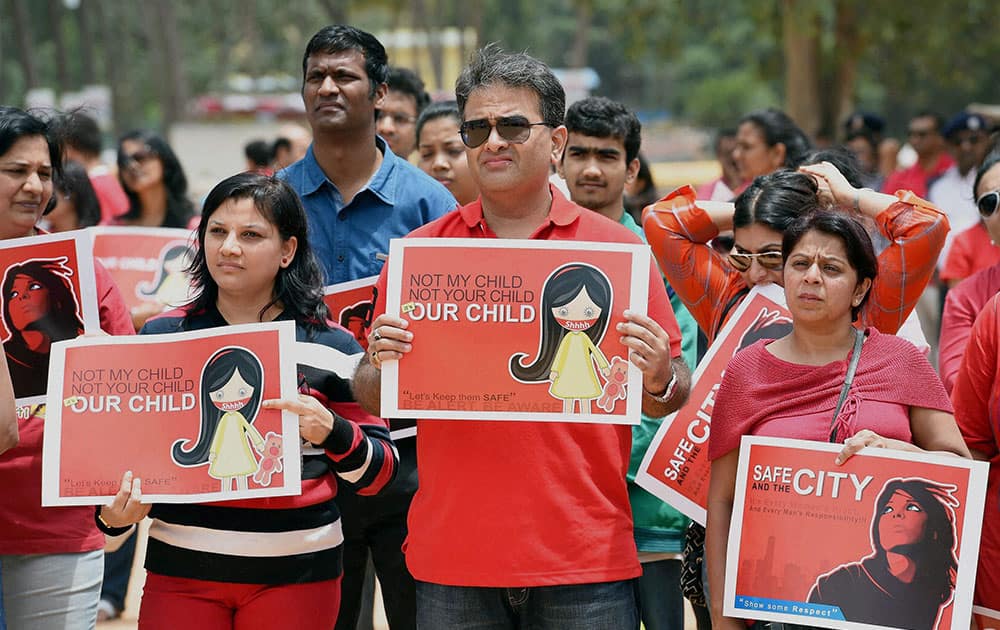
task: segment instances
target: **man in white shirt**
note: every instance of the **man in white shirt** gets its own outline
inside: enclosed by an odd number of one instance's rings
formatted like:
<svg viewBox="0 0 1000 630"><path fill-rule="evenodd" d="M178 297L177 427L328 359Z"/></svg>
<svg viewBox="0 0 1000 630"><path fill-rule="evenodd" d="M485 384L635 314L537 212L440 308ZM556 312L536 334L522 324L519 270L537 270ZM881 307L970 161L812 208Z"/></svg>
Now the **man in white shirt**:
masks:
<svg viewBox="0 0 1000 630"><path fill-rule="evenodd" d="M961 112L950 120L943 130L955 163L930 185L928 198L948 216L951 229L938 260L938 269L943 266L955 236L977 224L980 220L974 197L973 184L978 166L982 163L989 148L989 124L983 117L976 113Z"/></svg>

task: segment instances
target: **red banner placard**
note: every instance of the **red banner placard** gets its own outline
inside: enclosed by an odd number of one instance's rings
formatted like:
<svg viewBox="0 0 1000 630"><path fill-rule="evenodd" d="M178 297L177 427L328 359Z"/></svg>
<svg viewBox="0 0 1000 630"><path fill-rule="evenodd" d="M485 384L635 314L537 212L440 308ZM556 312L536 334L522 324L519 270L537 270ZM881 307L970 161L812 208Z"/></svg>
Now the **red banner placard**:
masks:
<svg viewBox="0 0 1000 630"><path fill-rule="evenodd" d="M721 382L724 370L735 353L760 338L780 338L791 330L791 317L785 306L783 290L775 284L756 287L744 299L711 346L695 372L690 396L686 405L664 420L650 444L636 475L637 484L699 523L704 525L710 472L707 447L715 394Z"/></svg>
<svg viewBox="0 0 1000 630"><path fill-rule="evenodd" d="M300 493L299 430L294 414L260 408L261 400L296 397L295 334L293 322L274 322L172 334L122 337L90 337L54 345L43 447L43 505L88 505L106 503L118 490L122 474L128 469L142 479L144 500L155 502L195 502Z"/></svg>
<svg viewBox="0 0 1000 630"><path fill-rule="evenodd" d="M324 300L330 312L330 318L351 332L363 349L367 350L368 344L366 330L370 325L372 317L374 296L373 292L378 276L372 276L332 285L326 287Z"/></svg>
<svg viewBox="0 0 1000 630"><path fill-rule="evenodd" d="M44 402L51 344L63 340L72 339L86 331L99 330L99 319L90 235L83 230L63 233L0 241L0 308L2 312L2 339L16 399L19 406Z"/></svg>
<svg viewBox="0 0 1000 630"><path fill-rule="evenodd" d="M628 351L614 331L625 310L646 313L650 265L647 246L581 242L486 239L401 239L392 241L389 263L386 312L408 319L414 336L413 350L402 360L382 364L382 410L386 417L459 419L560 421L637 424L640 416L641 374L628 360Z"/></svg>
<svg viewBox="0 0 1000 630"><path fill-rule="evenodd" d="M163 307L178 307L191 300L189 277L186 270L194 254L195 244L195 234L191 230L172 228L98 227L89 229L94 233L94 255L109 272L117 284L127 306L132 309L148 303Z"/></svg>
<svg viewBox="0 0 1000 630"><path fill-rule="evenodd" d="M988 468L986 463L941 454L867 448L838 466L834 461L842 445L797 440L744 436L741 445L728 547L725 592L726 616L837 628L915 628L965 630L969 627Z"/></svg>

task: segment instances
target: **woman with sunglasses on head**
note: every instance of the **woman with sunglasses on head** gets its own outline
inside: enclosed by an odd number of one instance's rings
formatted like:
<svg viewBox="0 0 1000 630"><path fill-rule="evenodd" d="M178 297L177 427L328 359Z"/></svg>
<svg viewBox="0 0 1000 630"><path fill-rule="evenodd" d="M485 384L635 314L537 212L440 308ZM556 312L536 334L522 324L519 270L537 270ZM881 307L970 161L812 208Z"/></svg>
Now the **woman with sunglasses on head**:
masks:
<svg viewBox="0 0 1000 630"><path fill-rule="evenodd" d="M264 409L281 409L298 414L301 439L309 443L302 464L302 492L300 496L245 499L197 505L140 505L140 483L125 472L120 491L111 505L98 508L99 527L110 535L122 535L148 513L153 519L146 557L147 576L139 619L139 629L197 628L208 630L248 630L281 627L322 630L333 629L339 608L343 537L339 510L333 498L346 486L363 495L374 495L393 479L398 461L385 421L363 411L354 400L348 380L331 371L299 365L300 395L294 400L264 400ZM352 334L329 321L323 298L322 272L307 239L307 218L298 196L286 182L255 173L241 173L222 181L208 194L197 234L198 248L190 269L197 294L191 303L147 322L140 334L160 334L270 321L294 321L297 341L324 345L347 355L362 351ZM210 464L210 429L204 428L196 445L182 455L196 454L188 465ZM242 442L239 451L250 457L250 447Z"/></svg>
<svg viewBox="0 0 1000 630"><path fill-rule="evenodd" d="M965 352L972 326L980 312L987 303L1000 289L1000 262L972 275L947 293L941 322L940 342L938 362L940 374L947 390L951 392L956 384L956 377ZM982 227L988 234L989 240L1000 245L1000 151L994 150L985 160L977 172L974 187Z"/></svg>
<svg viewBox="0 0 1000 630"><path fill-rule="evenodd" d="M900 329L933 273L934 265L948 229L947 218L927 202L903 190L892 196L852 186L836 167L826 162L801 167L797 172L782 170L755 179L733 204L695 201L695 191L689 185L678 189L644 211L643 224L650 246L664 273L711 343L747 292L756 284L783 283L781 245L783 233L791 222L820 199L842 210L872 220L891 244L878 257L881 278L861 315L861 324L893 335ZM732 228L736 244L727 258L715 251L708 243L721 232Z"/></svg>
<svg viewBox="0 0 1000 630"><path fill-rule="evenodd" d="M18 417L19 444L0 456L0 482L6 490L0 506L0 564L2 568L3 607L10 628L92 629L96 619L103 566L104 537L94 524L92 507L41 507L41 457L45 404L22 407ZM23 110L0 106L0 239L24 238L44 233L38 226L44 212L54 207L53 178L61 175L62 151L49 123ZM123 299L107 271L95 260L95 276L101 329L110 334L133 334L133 329ZM45 382L33 382L28 388L45 391Z"/></svg>
<svg viewBox="0 0 1000 630"><path fill-rule="evenodd" d="M783 256L782 283L792 322L791 332L778 340L760 340L735 355L728 365L715 399L708 456L712 462L707 510L706 557L711 585L713 628L745 628L743 620L723 616L723 588L727 567L727 550L741 436L755 435L840 443L844 446L831 464L839 465L866 446L913 452L927 451L969 457L943 387L927 359L909 342L864 324L863 318L883 271L865 227L858 220L841 212L822 209L814 202L782 234L781 251ZM902 557L884 574L878 574L876 584L882 589L880 605L892 602L890 594L904 592L913 576L904 570ZM845 374L855 365L853 382L845 386Z"/></svg>

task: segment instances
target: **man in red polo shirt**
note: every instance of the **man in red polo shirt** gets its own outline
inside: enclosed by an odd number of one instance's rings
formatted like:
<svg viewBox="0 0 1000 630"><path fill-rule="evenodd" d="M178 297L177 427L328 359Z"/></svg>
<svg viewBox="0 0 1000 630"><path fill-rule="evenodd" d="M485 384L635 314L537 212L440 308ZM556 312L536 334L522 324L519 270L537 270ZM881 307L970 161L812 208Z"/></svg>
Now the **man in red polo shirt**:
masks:
<svg viewBox="0 0 1000 630"><path fill-rule="evenodd" d="M564 423L419 420L418 429L419 488L410 509L406 561L417 583L417 627L638 628L634 580L640 575L625 477L629 461L630 426ZM481 192L480 199L412 232L411 237L520 238L640 243L640 239L620 224L571 203L548 183L550 163L561 155L568 134L562 124L565 105L564 89L546 65L524 54L509 54L488 45L462 74L455 87L470 168ZM643 377L643 412L660 418L678 408L686 399L691 377L680 353L680 334L658 271L650 265L648 316L627 313L617 330ZM382 271L368 354L359 366L353 383L359 403L379 415L380 366L384 361L403 360L416 340L404 320L384 314L386 274Z"/></svg>
<svg viewBox="0 0 1000 630"><path fill-rule="evenodd" d="M918 155L917 162L907 169L897 171L888 176L882 187L882 191L892 195L899 190L909 190L921 198L927 198L930 183L944 173L955 162L948 152L942 132L945 120L938 114L923 111L911 119L908 129L908 141Z"/></svg>

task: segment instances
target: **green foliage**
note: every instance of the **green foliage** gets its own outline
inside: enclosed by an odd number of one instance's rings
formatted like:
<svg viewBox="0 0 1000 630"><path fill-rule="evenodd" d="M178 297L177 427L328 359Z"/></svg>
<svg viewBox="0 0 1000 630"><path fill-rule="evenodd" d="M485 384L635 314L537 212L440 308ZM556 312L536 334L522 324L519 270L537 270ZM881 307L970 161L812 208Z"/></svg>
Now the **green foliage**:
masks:
<svg viewBox="0 0 1000 630"><path fill-rule="evenodd" d="M370 31L415 25L414 6L425 7L423 20L432 27L463 25L479 29L478 42L497 41L510 50L526 50L555 66L568 64L577 41L586 43L585 61L601 76L600 93L620 100L636 109L668 112L679 118L707 126L730 124L742 113L761 106L782 104L785 65L782 41L782 8L792 2L804 14L819 18L798 23L797 29L818 28L822 80L828 84L844 54L835 32L838 15L854 14L859 60L854 92L858 106L884 112L898 131L912 112L929 107L950 114L972 101L1000 103L1000 83L995 78L996 60L1000 55L996 26L1000 21L1000 4L994 0L967 0L960 4L926 0L801 0L732 2L728 0L491 0L471 3L460 0L300 0L278 4L270 0L172 0L181 49L179 59L158 61L161 25L150 19L152 3L122 3L115 0L83 0L79 10L63 9L57 20L48 15L48 2L28 0L0 0L0 101L21 105L27 84L11 10L18 1L27 13L31 56L36 63L41 84L61 90L81 88L84 72L82 46L90 46L97 79L107 78L107 65L117 59L118 74L115 78L118 127L160 126L167 109L163 103L168 73L159 64L180 63L186 93L194 96L223 89L230 73L299 75L302 50L308 37L337 14ZM60 35L68 52L65 86L57 80L55 36ZM89 11L92 33L84 38L74 11ZM111 36L104 37L98 16L102 11ZM582 15L590 26L579 30Z"/></svg>
<svg viewBox="0 0 1000 630"><path fill-rule="evenodd" d="M689 120L693 123L714 128L733 125L746 112L767 107L780 106L780 102L776 94L752 72L745 68L710 74L686 90L683 97L684 107L677 113L683 118Z"/></svg>

